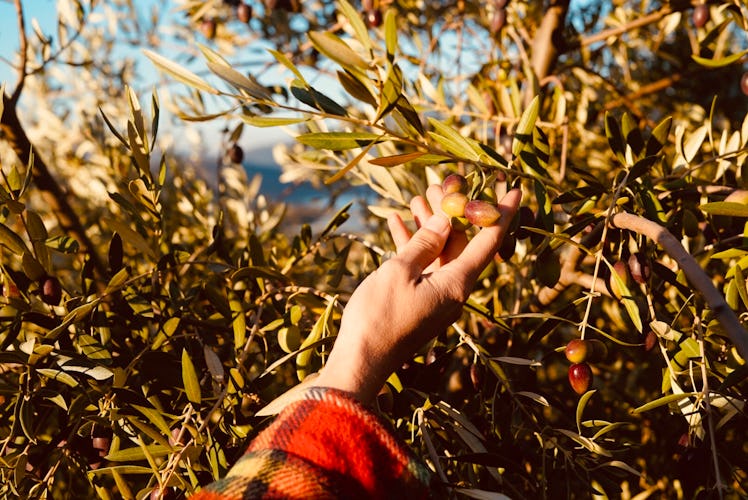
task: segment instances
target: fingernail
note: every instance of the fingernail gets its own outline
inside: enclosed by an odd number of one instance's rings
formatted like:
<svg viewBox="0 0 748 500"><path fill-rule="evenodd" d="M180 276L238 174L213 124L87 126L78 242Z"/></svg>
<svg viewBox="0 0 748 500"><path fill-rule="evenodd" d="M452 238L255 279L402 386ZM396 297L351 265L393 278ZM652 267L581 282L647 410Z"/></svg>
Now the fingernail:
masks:
<svg viewBox="0 0 748 500"><path fill-rule="evenodd" d="M423 227L424 227L438 234L447 234L450 229L449 221L446 217L440 214L434 214L428 219Z"/></svg>

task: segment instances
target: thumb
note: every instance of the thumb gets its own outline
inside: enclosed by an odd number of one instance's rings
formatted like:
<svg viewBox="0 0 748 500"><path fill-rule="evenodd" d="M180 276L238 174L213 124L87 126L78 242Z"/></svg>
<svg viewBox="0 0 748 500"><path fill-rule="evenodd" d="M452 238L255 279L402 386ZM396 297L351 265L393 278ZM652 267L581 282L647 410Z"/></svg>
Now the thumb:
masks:
<svg viewBox="0 0 748 500"><path fill-rule="evenodd" d="M408 264L415 276L420 276L424 269L434 261L440 254L448 238L450 231L450 227L448 219L444 216L440 214L434 214L427 220L402 249L397 258Z"/></svg>

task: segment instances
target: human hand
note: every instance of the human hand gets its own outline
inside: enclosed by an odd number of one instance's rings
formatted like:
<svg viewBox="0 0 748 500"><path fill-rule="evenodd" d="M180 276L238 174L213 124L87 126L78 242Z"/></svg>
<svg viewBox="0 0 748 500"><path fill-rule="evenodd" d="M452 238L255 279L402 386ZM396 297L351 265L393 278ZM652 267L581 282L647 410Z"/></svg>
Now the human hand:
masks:
<svg viewBox="0 0 748 500"><path fill-rule="evenodd" d="M360 284L345 307L338 336L326 365L311 384L318 386L333 387L353 393L361 401L370 403L390 374L420 347L457 319L478 277L496 253L519 204L521 195L517 189L506 194L498 205L502 215L499 225L482 229L469 241L464 233L451 230L448 220L438 207L444 194L440 185L428 187L427 197L431 207L436 207L435 214L422 197L415 197L411 203L411 209L419 229L412 236L398 215L387 220L397 251L397 256L387 261Z"/></svg>

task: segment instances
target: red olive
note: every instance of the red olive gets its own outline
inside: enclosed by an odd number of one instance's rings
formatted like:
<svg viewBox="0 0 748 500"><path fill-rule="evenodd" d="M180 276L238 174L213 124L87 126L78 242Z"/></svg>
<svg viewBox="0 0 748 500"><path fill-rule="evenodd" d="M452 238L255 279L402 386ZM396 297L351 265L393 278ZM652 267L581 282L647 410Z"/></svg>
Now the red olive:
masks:
<svg viewBox="0 0 748 500"><path fill-rule="evenodd" d="M248 23L251 19L252 15L252 7L242 1L237 7L237 17L240 21L244 23Z"/></svg>
<svg viewBox="0 0 748 500"><path fill-rule="evenodd" d="M638 284L645 284L648 280L651 274L651 268L648 262L646 255L640 252L635 252L628 258L628 267L632 277Z"/></svg>
<svg viewBox="0 0 748 500"><path fill-rule="evenodd" d="M382 12L378 9L371 9L366 12L366 21L369 26L373 28L379 27L382 23L383 19Z"/></svg>
<svg viewBox="0 0 748 500"><path fill-rule="evenodd" d="M657 335L651 330L647 332L644 343L644 347L647 352L651 351L655 346L657 342Z"/></svg>
<svg viewBox="0 0 748 500"><path fill-rule="evenodd" d="M468 184L467 179L463 176L459 174L450 174L443 180L442 184L442 188L445 194L456 193L460 193L467 194L468 188Z"/></svg>
<svg viewBox="0 0 748 500"><path fill-rule="evenodd" d="M568 375L569 382L572 388L576 393L581 395L588 391L592 383L593 375L590 366L586 363L580 363L569 366Z"/></svg>
<svg viewBox="0 0 748 500"><path fill-rule="evenodd" d="M495 35L499 33L506 23L506 10L503 8L497 8L494 12L489 28L491 34Z"/></svg>
<svg viewBox="0 0 748 500"><path fill-rule="evenodd" d="M698 4L694 9L692 15L692 20L694 25L698 28L704 27L709 20L710 16L709 7L705 4Z"/></svg>
<svg viewBox="0 0 748 500"><path fill-rule="evenodd" d="M481 200L472 200L466 203L464 217L471 223L480 227L487 227L497 225L500 218L501 214L497 206Z"/></svg>
<svg viewBox="0 0 748 500"><path fill-rule="evenodd" d="M740 81L740 85L742 92L746 95L748 95L748 72L744 72L742 76Z"/></svg>
<svg viewBox="0 0 748 500"><path fill-rule="evenodd" d="M485 369L483 365L479 363L473 363L470 368L470 377L473 387L476 391L480 391L482 387L483 383Z"/></svg>
<svg viewBox="0 0 748 500"><path fill-rule="evenodd" d="M41 297L42 301L49 305L57 305L60 303L62 296L62 289L59 280L54 277L46 277L42 278L41 291Z"/></svg>
<svg viewBox="0 0 748 500"><path fill-rule="evenodd" d="M204 19L200 25L200 30L205 37L209 39L213 39L216 34L216 22L210 19Z"/></svg>

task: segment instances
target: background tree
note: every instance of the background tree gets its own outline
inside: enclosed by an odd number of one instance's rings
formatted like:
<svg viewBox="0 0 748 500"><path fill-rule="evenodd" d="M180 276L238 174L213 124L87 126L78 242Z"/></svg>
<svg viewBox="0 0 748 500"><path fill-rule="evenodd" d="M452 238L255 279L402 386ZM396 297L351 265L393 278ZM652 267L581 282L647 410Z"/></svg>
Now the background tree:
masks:
<svg viewBox="0 0 748 500"><path fill-rule="evenodd" d="M180 12L178 19L155 7L147 23L130 2L60 1L56 38L25 21L23 2L15 0L20 52L12 63L19 77L2 90L2 257L0 471L4 494L28 497L61 496L66 490L107 497L180 496L224 474L282 401L265 406L323 364L347 295L388 253L380 217L394 210L406 215L407 200L454 172L467 177L470 197L489 199L512 185L524 189L524 206L509 238L468 302L463 317L391 377L378 400L378 409L456 495L477 498L587 496L746 496L746 280L746 78L748 11L740 2L547 2L306 2L186 1L153 5ZM286 177L329 185L339 194L363 183L378 195L357 235L340 231L350 212L346 206L321 228L284 224L284 206L263 196L259 178L249 180L241 163L249 127L286 127L296 140L275 149ZM167 109L169 134L189 134L173 118L226 125L216 186L192 167L189 158L166 154L174 142L159 126ZM147 45L146 56L168 79L144 111L148 91L121 47Z"/></svg>

